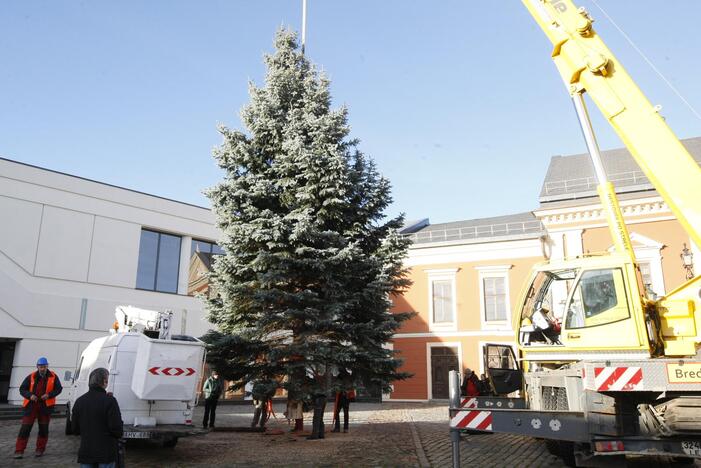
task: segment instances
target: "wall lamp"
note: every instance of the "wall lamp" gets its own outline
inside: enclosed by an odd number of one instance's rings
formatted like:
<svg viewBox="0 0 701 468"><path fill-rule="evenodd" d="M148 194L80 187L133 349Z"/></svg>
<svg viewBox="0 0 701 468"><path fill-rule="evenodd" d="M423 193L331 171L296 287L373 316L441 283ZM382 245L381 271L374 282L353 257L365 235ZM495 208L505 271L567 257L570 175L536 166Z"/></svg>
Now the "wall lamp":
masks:
<svg viewBox="0 0 701 468"><path fill-rule="evenodd" d="M694 277L693 266L693 254L687 246L684 242L682 252L680 253L680 257L682 261L683 266L686 272L686 279L691 279Z"/></svg>

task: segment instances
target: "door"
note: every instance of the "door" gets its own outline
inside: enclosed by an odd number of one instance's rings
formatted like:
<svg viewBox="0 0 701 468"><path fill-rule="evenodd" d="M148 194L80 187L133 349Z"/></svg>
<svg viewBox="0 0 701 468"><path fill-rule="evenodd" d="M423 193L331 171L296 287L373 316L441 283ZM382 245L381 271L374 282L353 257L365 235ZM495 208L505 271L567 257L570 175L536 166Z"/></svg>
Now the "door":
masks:
<svg viewBox="0 0 701 468"><path fill-rule="evenodd" d="M13 363L16 341L0 341L0 402L7 402L9 390L10 378L13 366Z"/></svg>
<svg viewBox="0 0 701 468"><path fill-rule="evenodd" d="M522 373L512 347L508 345L498 344L485 344L483 348L484 366L487 377L493 389L497 395L505 395L522 389Z"/></svg>
<svg viewBox="0 0 701 468"><path fill-rule="evenodd" d="M603 268L583 271L568 301L561 340L569 349L635 348L641 345L634 318L631 313L632 307L628 300L630 282L626 282L623 268Z"/></svg>
<svg viewBox="0 0 701 468"><path fill-rule="evenodd" d="M458 349L455 347L431 347L431 375L432 399L449 399L449 373L452 369L459 372L459 366Z"/></svg>

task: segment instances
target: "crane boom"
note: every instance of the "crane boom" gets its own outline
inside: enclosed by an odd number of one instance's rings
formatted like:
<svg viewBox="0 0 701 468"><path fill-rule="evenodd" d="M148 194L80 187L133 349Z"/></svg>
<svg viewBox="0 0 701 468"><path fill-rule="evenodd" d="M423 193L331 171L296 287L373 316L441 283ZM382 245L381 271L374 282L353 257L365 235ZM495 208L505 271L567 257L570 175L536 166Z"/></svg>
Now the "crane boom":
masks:
<svg viewBox="0 0 701 468"><path fill-rule="evenodd" d="M534 266L513 314L519 355L504 343L488 343L483 346L484 368L489 389L471 398L461 398L456 374L450 375L450 419L454 466L459 464L460 431L464 429L527 435L546 439L550 451L559 453L568 466L601 466L625 463L626 454L701 458L701 275L692 278L661 298L652 299L644 293L644 287L613 185L607 180L583 96L586 91L625 144L645 175L663 198L693 242L701 247L701 169L594 31L591 18L584 9L576 9L570 0L522 0L554 46L552 57L572 98L598 181L598 193L616 249L608 255L588 255L546 261Z"/></svg>
<svg viewBox="0 0 701 468"><path fill-rule="evenodd" d="M701 169L659 114L658 109L651 104L624 68L592 28L592 20L583 8L577 9L570 0L522 0L525 5L553 45L552 57L563 79L571 94L587 92L628 149L648 179L665 201L695 244L701 246Z"/></svg>

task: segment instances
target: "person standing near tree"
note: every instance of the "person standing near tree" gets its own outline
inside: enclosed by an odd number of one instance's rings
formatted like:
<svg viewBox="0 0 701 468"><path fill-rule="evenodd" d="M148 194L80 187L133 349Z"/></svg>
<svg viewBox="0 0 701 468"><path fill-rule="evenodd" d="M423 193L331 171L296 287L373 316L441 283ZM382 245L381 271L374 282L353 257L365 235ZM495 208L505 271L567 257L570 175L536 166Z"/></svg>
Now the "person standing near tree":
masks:
<svg viewBox="0 0 701 468"><path fill-rule="evenodd" d="M254 416L250 427L254 427L258 426L263 429L272 412L272 399L275 393L275 386L269 381L260 381L255 383L254 383L251 394L253 398L254 410Z"/></svg>
<svg viewBox="0 0 701 468"><path fill-rule="evenodd" d="M349 427L349 406L350 402L355 400L355 391L353 387L353 380L350 372L343 367L337 376L342 390L336 392L333 421L334 423L334 427L331 432L340 432L340 412L343 410L344 419L343 432L347 434Z"/></svg>
<svg viewBox="0 0 701 468"><path fill-rule="evenodd" d="M119 441L123 434L123 423L119 406L117 400L111 395L106 393L110 371L104 368L96 368L89 375L89 390L77 399L72 410L71 423L72 434L80 435L80 445L78 453L78 462L82 468L115 468L118 459Z"/></svg>
<svg viewBox="0 0 701 468"><path fill-rule="evenodd" d="M320 439L324 439L325 425L323 419L327 401L327 394L329 387L330 380L332 376L325 364L318 364L316 365L310 365L307 369L307 375L305 381L306 392L310 397L313 408L312 433L306 438L309 440Z"/></svg>
<svg viewBox="0 0 701 468"><path fill-rule="evenodd" d="M40 457L44 454L48 440L48 433L50 418L55 405L55 399L63 390L58 376L48 369L48 360L44 357L40 357L37 362L37 370L25 378L21 385L19 391L24 398L23 405L24 409L19 433L16 442L14 458L22 458L27 445L30 433L35 420L38 420L38 434L37 438L35 456Z"/></svg>
<svg viewBox="0 0 701 468"><path fill-rule="evenodd" d="M203 423L203 428L213 428L215 424L216 409L218 402L223 390L223 386L218 373L215 369L206 381L203 388L205 399L205 407Z"/></svg>

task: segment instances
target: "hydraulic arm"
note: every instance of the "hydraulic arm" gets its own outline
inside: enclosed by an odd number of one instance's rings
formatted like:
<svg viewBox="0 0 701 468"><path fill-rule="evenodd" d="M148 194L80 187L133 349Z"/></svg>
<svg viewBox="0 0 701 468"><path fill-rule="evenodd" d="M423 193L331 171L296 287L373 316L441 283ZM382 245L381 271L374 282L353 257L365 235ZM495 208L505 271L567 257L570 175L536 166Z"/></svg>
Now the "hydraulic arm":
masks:
<svg viewBox="0 0 701 468"><path fill-rule="evenodd" d="M701 169L648 100L592 27L592 20L583 8L577 9L570 0L522 0L525 5L553 45L552 57L571 95L587 92L626 146L641 169L666 202L692 240L701 248Z"/></svg>

